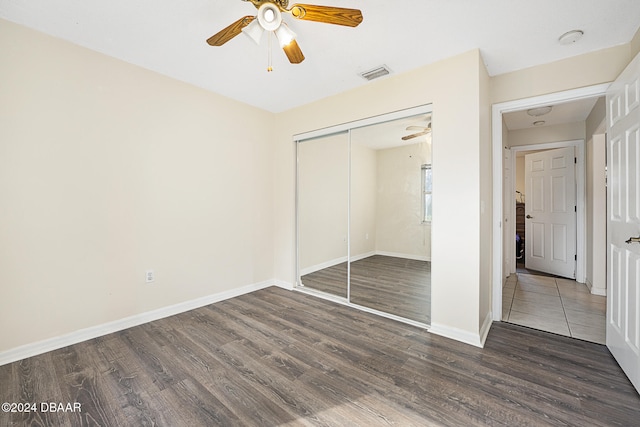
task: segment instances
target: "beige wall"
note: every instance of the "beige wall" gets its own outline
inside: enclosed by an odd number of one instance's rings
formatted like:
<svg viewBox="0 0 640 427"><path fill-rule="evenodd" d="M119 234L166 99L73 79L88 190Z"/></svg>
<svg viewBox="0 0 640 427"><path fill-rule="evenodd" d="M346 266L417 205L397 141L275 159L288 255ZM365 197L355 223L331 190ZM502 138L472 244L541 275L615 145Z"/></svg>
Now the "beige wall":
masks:
<svg viewBox="0 0 640 427"><path fill-rule="evenodd" d="M375 247L378 215L377 208L377 179L378 175L377 152L367 147L351 142L351 200L350 213L351 217L350 230L350 243L351 257L358 259L371 255L375 252Z"/></svg>
<svg viewBox="0 0 640 427"><path fill-rule="evenodd" d="M347 261L348 214L349 192L348 186L349 174L349 146L347 133L301 142L298 147L299 177L299 227L300 231L299 250L301 275Z"/></svg>
<svg viewBox="0 0 640 427"><path fill-rule="evenodd" d="M0 27L0 238L0 326L0 352L31 343L220 292L273 279L273 184L272 115L236 102L2 20ZM156 281L147 285L144 280L146 269L155 269Z"/></svg>
<svg viewBox="0 0 640 427"><path fill-rule="evenodd" d="M513 147L538 144L540 143L557 142L575 140L585 140L585 122L577 122L573 123L552 126L538 127L509 131L509 146Z"/></svg>
<svg viewBox="0 0 640 427"><path fill-rule="evenodd" d="M498 103L558 92L583 87L612 82L633 58L634 54L630 45L626 44L550 63L496 76L491 78L491 103Z"/></svg>
<svg viewBox="0 0 640 427"><path fill-rule="evenodd" d="M422 223L421 213L422 209L422 184L421 169L423 164L431 163L431 156L426 142L387 149L377 151L377 190L376 253L422 260L430 260L430 225Z"/></svg>

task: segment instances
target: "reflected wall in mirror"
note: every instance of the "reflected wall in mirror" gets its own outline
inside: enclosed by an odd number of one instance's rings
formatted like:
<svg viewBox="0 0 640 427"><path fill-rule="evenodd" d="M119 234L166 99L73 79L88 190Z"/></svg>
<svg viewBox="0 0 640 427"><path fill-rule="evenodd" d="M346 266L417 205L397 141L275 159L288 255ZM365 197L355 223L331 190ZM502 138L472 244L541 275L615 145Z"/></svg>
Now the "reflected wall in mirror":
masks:
<svg viewBox="0 0 640 427"><path fill-rule="evenodd" d="M431 114L430 106L423 106L404 114L398 113L339 126L345 132L329 134L332 130L311 132L307 139L302 137L297 141L298 165L297 211L298 237L298 283L305 290L311 289L340 297L353 304L423 324L430 324L431 270Z"/></svg>
<svg viewBox="0 0 640 427"><path fill-rule="evenodd" d="M305 287L342 297L347 298L348 222L348 189L349 151L348 132L339 133L298 143L298 247L300 282Z"/></svg>
<svg viewBox="0 0 640 427"><path fill-rule="evenodd" d="M355 129L351 133L351 167L350 302L426 324L430 324L430 251L431 229L430 218L431 114L415 116Z"/></svg>

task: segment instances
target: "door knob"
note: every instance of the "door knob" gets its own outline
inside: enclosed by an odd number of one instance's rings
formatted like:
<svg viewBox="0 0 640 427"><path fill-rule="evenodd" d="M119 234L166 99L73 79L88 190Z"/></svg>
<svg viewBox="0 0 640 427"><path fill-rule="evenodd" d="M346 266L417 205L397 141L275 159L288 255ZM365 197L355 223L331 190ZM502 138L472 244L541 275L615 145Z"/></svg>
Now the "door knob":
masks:
<svg viewBox="0 0 640 427"><path fill-rule="evenodd" d="M530 215L526 215L527 220L528 219L532 219L533 217Z"/></svg>
<svg viewBox="0 0 640 427"><path fill-rule="evenodd" d="M636 237L631 237L627 240L624 242L628 244L635 243L640 243L640 236Z"/></svg>

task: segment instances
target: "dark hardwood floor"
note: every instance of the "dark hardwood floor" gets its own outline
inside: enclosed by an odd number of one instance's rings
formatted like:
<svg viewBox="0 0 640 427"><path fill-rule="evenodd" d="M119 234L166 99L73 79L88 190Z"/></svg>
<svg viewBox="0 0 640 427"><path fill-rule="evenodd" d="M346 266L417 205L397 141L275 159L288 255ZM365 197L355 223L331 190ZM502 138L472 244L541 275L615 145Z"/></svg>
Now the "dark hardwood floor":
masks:
<svg viewBox="0 0 640 427"><path fill-rule="evenodd" d="M420 322L429 325L431 316L431 263L427 261L422 261L378 255L374 255L351 263L351 289L350 302L360 305ZM302 283L307 287L346 298L347 294L347 263L342 263L301 277Z"/></svg>
<svg viewBox="0 0 640 427"><path fill-rule="evenodd" d="M298 292L273 287L0 367L0 402L52 402L81 404L81 412L0 413L0 425L39 426L301 426L427 426L431 425L462 426L492 425L633 426L640 421L640 398L604 346L502 323L492 325L484 350L431 334L426 330L370 314Z"/></svg>

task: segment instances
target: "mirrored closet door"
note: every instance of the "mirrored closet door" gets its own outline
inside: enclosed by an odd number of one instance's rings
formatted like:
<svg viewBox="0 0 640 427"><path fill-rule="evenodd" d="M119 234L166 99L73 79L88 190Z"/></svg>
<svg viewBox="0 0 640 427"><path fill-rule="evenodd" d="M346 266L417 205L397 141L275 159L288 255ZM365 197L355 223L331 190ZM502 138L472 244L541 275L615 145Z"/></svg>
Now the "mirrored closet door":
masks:
<svg viewBox="0 0 640 427"><path fill-rule="evenodd" d="M299 226L298 245L300 281L305 287L337 296L347 298L348 286L348 206L349 152L348 131L304 141L298 145L298 222Z"/></svg>
<svg viewBox="0 0 640 427"><path fill-rule="evenodd" d="M421 108L344 125L339 133L310 133L309 138L301 137L297 140L298 166L297 216L298 224L298 287L304 291L321 292L338 298L345 303L424 325L430 325L431 264L430 259L432 186L431 171L431 113L429 105Z"/></svg>

